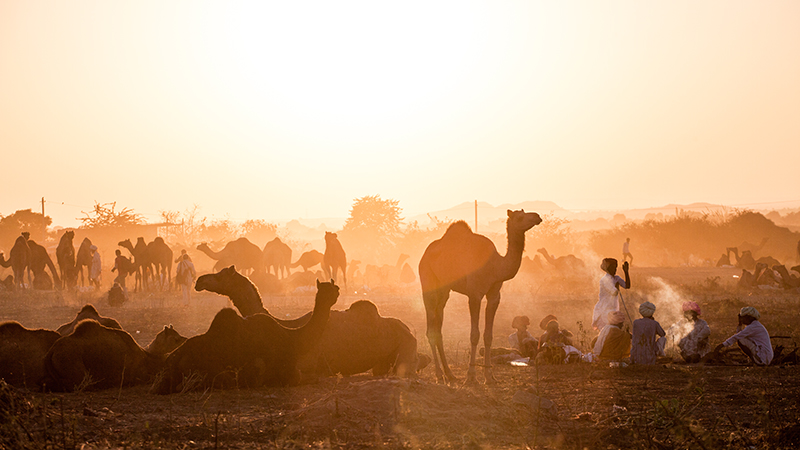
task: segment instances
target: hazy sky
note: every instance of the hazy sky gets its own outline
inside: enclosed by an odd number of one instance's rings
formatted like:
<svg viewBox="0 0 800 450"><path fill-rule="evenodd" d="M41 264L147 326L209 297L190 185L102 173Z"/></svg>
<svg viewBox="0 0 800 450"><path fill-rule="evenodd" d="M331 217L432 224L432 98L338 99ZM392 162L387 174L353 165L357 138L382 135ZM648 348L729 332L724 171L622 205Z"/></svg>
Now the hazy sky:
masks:
<svg viewBox="0 0 800 450"><path fill-rule="evenodd" d="M74 1L70 2L0 1L0 150L2 157L0 215L28 208L39 210L42 196L48 200L46 211L58 225L73 225L96 201L131 208L156 222L158 210L185 210L196 203L207 217L280 219L346 216L354 198L376 194L398 200L406 215L438 210L475 199L495 204L548 199L573 210L660 206L669 203L711 202L732 205L777 202L776 206L800 206L800 1L539 2L329 2Z"/></svg>

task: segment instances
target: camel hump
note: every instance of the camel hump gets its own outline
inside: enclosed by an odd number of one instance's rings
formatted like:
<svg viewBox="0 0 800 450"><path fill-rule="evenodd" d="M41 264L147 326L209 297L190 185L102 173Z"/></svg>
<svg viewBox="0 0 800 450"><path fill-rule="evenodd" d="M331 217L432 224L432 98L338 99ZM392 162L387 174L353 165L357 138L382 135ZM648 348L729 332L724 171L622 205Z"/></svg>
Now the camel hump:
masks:
<svg viewBox="0 0 800 450"><path fill-rule="evenodd" d="M99 314L95 307L91 304L87 304L82 307L82 308L79 313L80 314L91 314L99 316Z"/></svg>
<svg viewBox="0 0 800 450"><path fill-rule="evenodd" d="M76 326L72 334L77 337L83 336L94 331L101 329L103 326L99 322L94 319L88 318L80 321Z"/></svg>
<svg viewBox="0 0 800 450"><path fill-rule="evenodd" d="M229 308L224 308L216 314L209 328L208 333L217 333L215 332L225 333L234 330L243 322L243 318L233 309Z"/></svg>
<svg viewBox="0 0 800 450"><path fill-rule="evenodd" d="M447 229L444 236L454 235L455 236L467 233L471 234L472 230L466 222L462 220L460 220L451 224Z"/></svg>
<svg viewBox="0 0 800 450"><path fill-rule="evenodd" d="M372 302L368 300L359 300L350 305L350 307L346 310L355 313L360 316L367 317L371 317L375 318L380 317L377 306Z"/></svg>
<svg viewBox="0 0 800 450"><path fill-rule="evenodd" d="M0 335L10 335L15 334L25 329L19 322L15 321L9 321L0 323Z"/></svg>

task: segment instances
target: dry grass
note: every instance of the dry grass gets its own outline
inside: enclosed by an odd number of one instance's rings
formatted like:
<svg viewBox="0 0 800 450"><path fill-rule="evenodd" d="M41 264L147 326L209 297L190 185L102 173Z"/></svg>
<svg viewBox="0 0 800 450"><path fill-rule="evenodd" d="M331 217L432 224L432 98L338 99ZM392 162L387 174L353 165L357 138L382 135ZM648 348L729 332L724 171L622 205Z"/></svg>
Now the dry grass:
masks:
<svg viewBox="0 0 800 450"><path fill-rule="evenodd" d="M800 446L800 387L797 383L799 367L696 366L676 365L614 369L600 365L577 364L568 366L496 367L497 385L469 387L436 385L430 367L415 381L358 376L321 379L317 384L285 388L186 391L164 397L149 393L149 386L64 394L48 394L17 390L0 384L0 448L60 449L117 447L134 448L554 448L577 449L588 448L674 449L687 448L794 448ZM699 301L712 328L712 346L724 339L735 326L737 309L748 303L758 307L771 334L786 335L789 347L798 339L797 292L776 291L736 292L726 271L695 274L690 269L639 269L636 287L625 297L632 314L642 299L659 297L659 284L646 278L658 276L670 283L679 297ZM534 323L551 311L576 334L576 341L583 347L592 334L577 322L588 323L596 294L591 288L582 290L555 285L518 284L506 288L497 319L495 344L504 344L512 316L527 313ZM180 309L178 293L137 296L118 310L95 302L101 314L115 317L142 344L146 344L169 322L184 335L204 332L215 312L228 301L211 295L200 295L188 310ZM86 300L36 294L30 297L0 297L4 318L19 320L24 326L53 328L69 320ZM466 301L454 295L447 308L444 330L450 360L456 374L463 379L467 368L469 334ZM424 335L424 317L418 292L410 291L372 298L384 314L404 319L420 337ZM295 316L311 308L312 297L277 297L264 303L275 314ZM524 390L555 403L556 414L512 402L515 393ZM360 297L344 295L336 308L344 308ZM668 315L666 299L656 314ZM424 338L419 349L429 352Z"/></svg>

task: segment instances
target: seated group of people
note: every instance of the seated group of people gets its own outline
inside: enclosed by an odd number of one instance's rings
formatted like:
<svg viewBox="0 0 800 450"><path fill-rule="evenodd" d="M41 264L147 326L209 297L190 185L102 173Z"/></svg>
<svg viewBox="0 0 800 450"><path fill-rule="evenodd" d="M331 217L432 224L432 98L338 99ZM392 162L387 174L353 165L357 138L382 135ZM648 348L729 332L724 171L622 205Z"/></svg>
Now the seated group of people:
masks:
<svg viewBox="0 0 800 450"><path fill-rule="evenodd" d="M709 343L710 328L707 322L699 318L701 310L697 303L689 301L682 304L683 318L673 325L665 332L659 323L653 318L656 308L651 302L640 304L639 311L643 318L633 321L633 334L623 329L625 314L620 311L612 311L607 314L608 322L593 343L593 358L602 361L615 361L634 364L649 365L655 364L659 357L665 356L664 350L668 337L674 342L684 361L688 363L698 363L710 353L717 355L725 348L737 344L743 353L756 365L769 365L774 357L768 332L759 321L760 314L753 306L742 307L738 315L739 323L736 333L712 350Z"/></svg>
<svg viewBox="0 0 800 450"><path fill-rule="evenodd" d="M718 355L725 348L736 344L753 363L759 365L769 365L774 356L768 332L759 321L760 313L753 307L743 307L739 313L739 325L735 334L712 350L709 341L711 331L707 322L700 318L701 310L697 302L687 301L682 304L683 318L666 330L653 318L657 307L651 302L643 302L638 309L642 318L633 321L632 333L624 326L625 314L621 311L611 311L606 315L607 323L591 344L592 351L584 355L572 345L572 333L560 327L556 317L550 314L541 321L540 327L545 332L537 339L528 330L531 321L526 315L513 318L512 327L517 330L508 337L511 348L493 348L493 362L500 363L525 358L538 364L555 364L582 361L616 362L643 365L655 365L660 357L665 357L665 349L668 338L676 346L683 360L688 363L697 363L711 353Z"/></svg>

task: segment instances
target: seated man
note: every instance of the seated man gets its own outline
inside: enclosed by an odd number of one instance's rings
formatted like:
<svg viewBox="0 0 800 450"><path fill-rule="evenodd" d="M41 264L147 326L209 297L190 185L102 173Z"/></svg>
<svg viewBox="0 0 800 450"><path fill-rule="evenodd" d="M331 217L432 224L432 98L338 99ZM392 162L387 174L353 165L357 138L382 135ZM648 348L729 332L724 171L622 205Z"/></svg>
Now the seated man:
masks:
<svg viewBox="0 0 800 450"><path fill-rule="evenodd" d="M693 301L687 301L682 304L684 318L678 321L666 331L670 341L677 342L677 346L684 361L688 363L698 363L707 354L711 351L709 343L710 329L706 321L699 318L701 310L698 304Z"/></svg>
<svg viewBox="0 0 800 450"><path fill-rule="evenodd" d="M772 361L774 355L768 331L759 321L760 313L753 307L748 306L741 309L738 316L739 324L737 327L737 333L732 336L716 347L714 352L718 354L724 347L729 347L736 343L744 354L756 365L769 365Z"/></svg>
<svg viewBox="0 0 800 450"><path fill-rule="evenodd" d="M539 351L536 358L537 364L558 364L580 360L581 354L579 350L572 346L571 333L566 330L560 329L558 322L554 318L548 322L545 328L546 331L541 336L539 340Z"/></svg>
<svg viewBox="0 0 800 450"><path fill-rule="evenodd" d="M624 313L620 311L612 311L607 314L608 324L601 331L595 342L593 353L602 361L621 361L628 358L630 354L632 337L628 331L623 331L622 327L625 317Z"/></svg>

